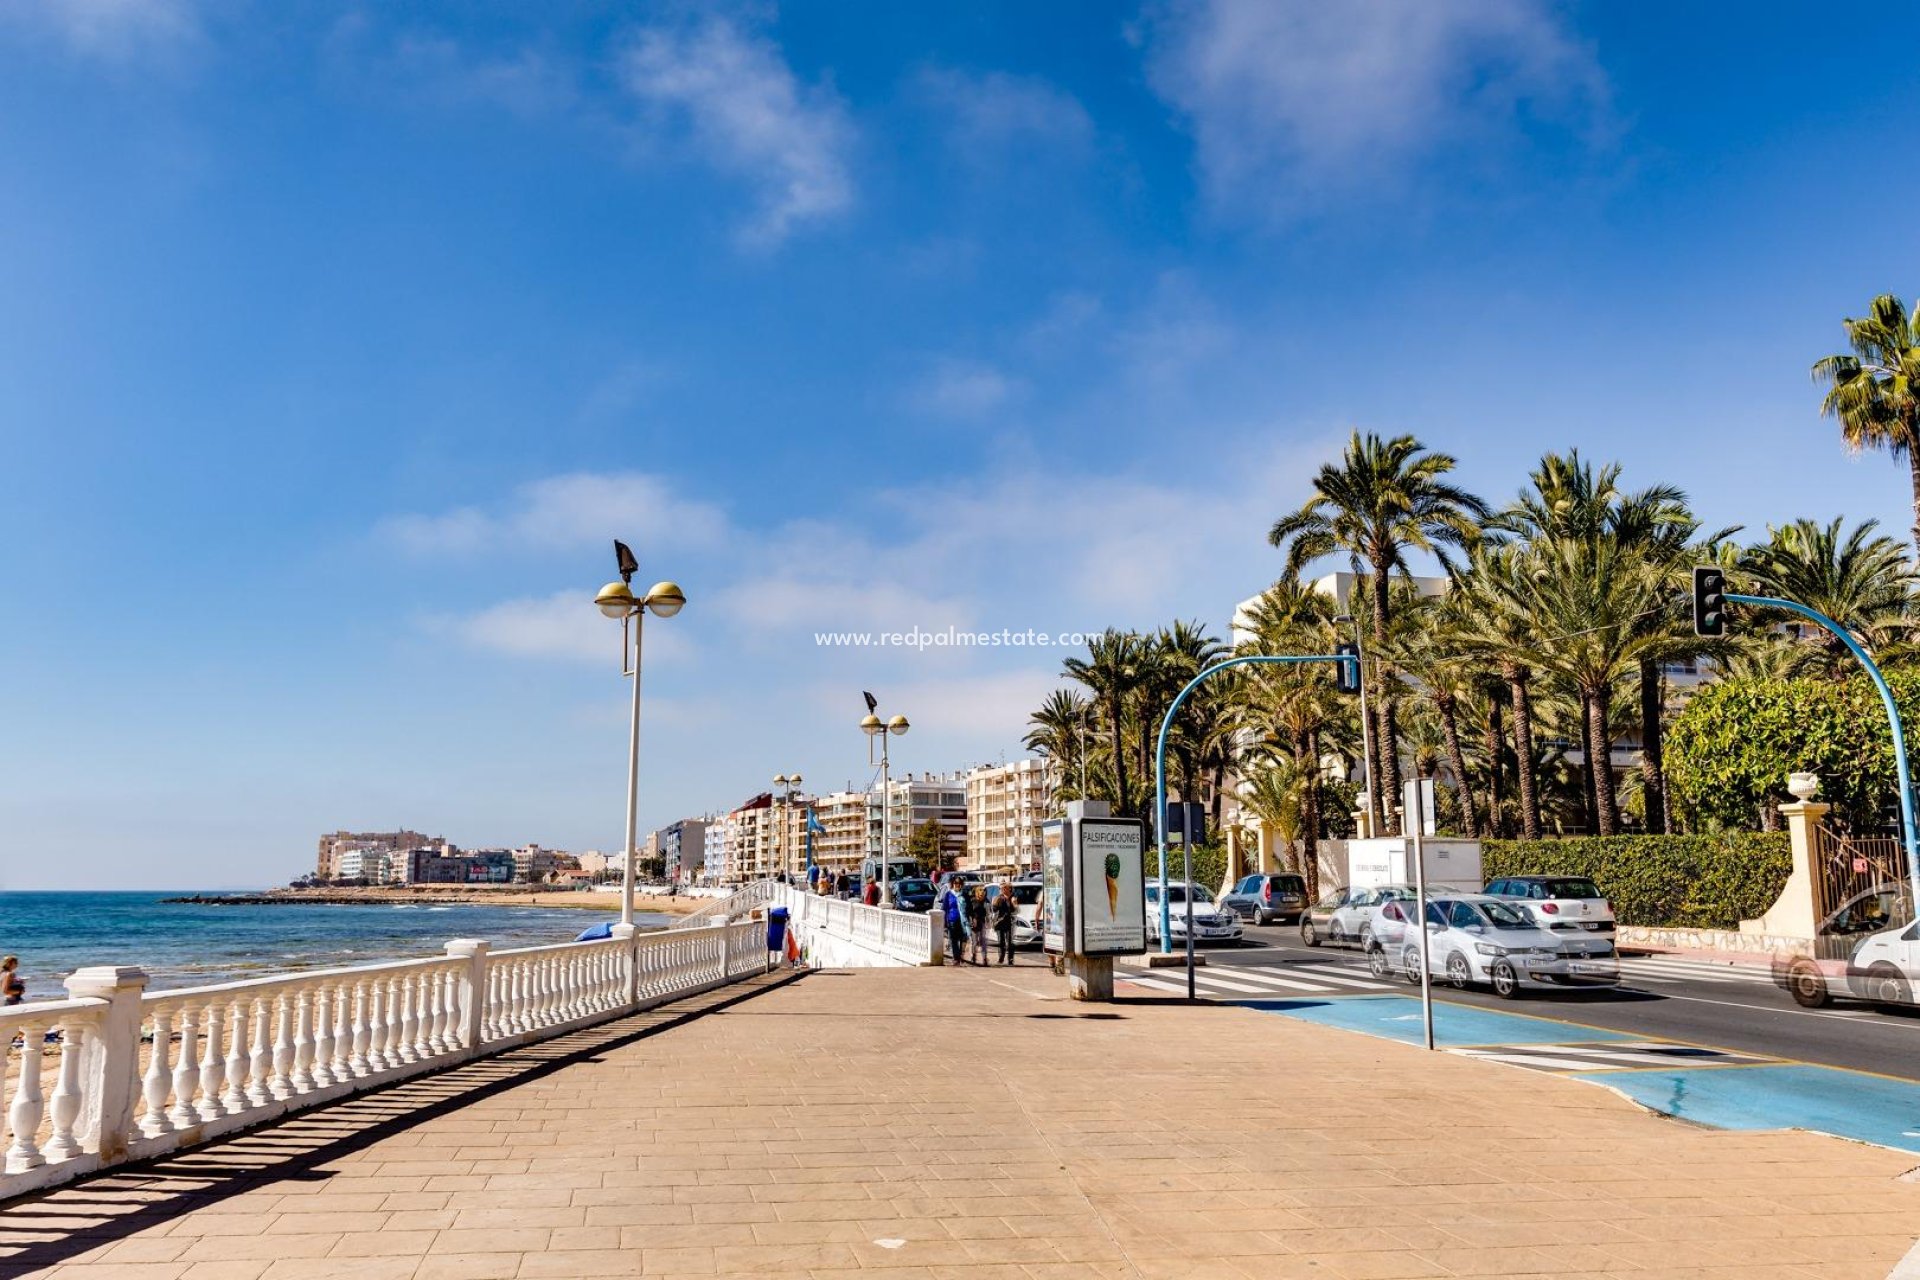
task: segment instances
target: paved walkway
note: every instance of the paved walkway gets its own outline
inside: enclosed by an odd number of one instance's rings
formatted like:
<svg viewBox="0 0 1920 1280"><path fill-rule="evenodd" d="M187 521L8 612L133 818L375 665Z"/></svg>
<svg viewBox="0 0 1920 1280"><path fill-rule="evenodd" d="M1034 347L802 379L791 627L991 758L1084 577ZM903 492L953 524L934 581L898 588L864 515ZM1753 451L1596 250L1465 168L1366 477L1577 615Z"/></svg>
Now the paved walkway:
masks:
<svg viewBox="0 0 1920 1280"><path fill-rule="evenodd" d="M671 1276L837 1277L880 1270L879 1280L1048 1280L1085 1277L1718 1276L1742 1279L1884 1277L1920 1232L1920 1185L1898 1181L1913 1157L1807 1134L1723 1134L1656 1118L1593 1086L1242 1009L1133 998L1105 1008L1064 1002L1062 980L1029 968L816 973L670 1028L659 1013L340 1105L137 1172L123 1173L0 1210L0 1274L205 1280Z"/></svg>

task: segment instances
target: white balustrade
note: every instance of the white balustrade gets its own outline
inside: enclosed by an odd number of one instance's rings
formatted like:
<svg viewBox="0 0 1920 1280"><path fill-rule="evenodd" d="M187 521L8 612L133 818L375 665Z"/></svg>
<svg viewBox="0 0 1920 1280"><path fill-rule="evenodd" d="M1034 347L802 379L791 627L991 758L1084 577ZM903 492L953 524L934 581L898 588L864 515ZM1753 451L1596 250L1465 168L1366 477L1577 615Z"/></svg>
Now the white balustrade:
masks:
<svg viewBox="0 0 1920 1280"><path fill-rule="evenodd" d="M840 955L853 957L852 963L892 965L923 965L935 962L937 933L928 914L876 907L810 893L798 886L772 884L767 891L770 904L787 908L791 925L805 941L817 935L850 945L836 949Z"/></svg>
<svg viewBox="0 0 1920 1280"><path fill-rule="evenodd" d="M760 973L768 966L763 922L741 921L618 936L609 940L492 952L482 940L456 940L443 956L356 968L283 975L192 989L146 993L146 974L131 968L83 969L67 981L73 998L0 1009L0 1047L7 1047L7 1072L0 1079L0 1119L6 1140L0 1170L0 1200L131 1159L148 1158L386 1082L457 1064L485 1052L552 1035ZM771 902L780 886L761 885L734 896L743 901Z"/></svg>

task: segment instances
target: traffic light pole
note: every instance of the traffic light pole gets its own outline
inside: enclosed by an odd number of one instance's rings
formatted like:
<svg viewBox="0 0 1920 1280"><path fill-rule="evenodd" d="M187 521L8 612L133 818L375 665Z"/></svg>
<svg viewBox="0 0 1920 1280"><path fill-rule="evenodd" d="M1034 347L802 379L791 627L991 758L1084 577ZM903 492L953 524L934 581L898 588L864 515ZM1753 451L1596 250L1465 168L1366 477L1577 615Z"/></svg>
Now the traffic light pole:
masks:
<svg viewBox="0 0 1920 1280"><path fill-rule="evenodd" d="M1358 658L1353 654L1336 653L1315 655L1254 655L1232 658L1203 669L1178 692L1165 713L1159 730L1155 763L1156 821L1159 891L1159 948L1162 955L1171 954L1170 927L1171 920L1167 873L1167 808L1165 769L1168 737L1175 717L1191 692L1205 680L1227 669L1243 665L1328 663L1351 664L1349 671L1358 680ZM1188 927L1188 971L1189 999L1193 997L1194 981L1191 945L1192 929ZM1192 837L1190 831L1182 836L1190 851Z"/></svg>
<svg viewBox="0 0 1920 1280"><path fill-rule="evenodd" d="M1907 860L1909 881L1916 905L1920 910L1920 827L1917 823L1903 725L1892 691L1878 665L1849 632L1834 620L1805 605L1785 599L1727 593L1724 598L1733 603L1786 610L1802 616L1822 626L1840 640L1865 669L1880 695L1892 732L1903 840Z"/></svg>

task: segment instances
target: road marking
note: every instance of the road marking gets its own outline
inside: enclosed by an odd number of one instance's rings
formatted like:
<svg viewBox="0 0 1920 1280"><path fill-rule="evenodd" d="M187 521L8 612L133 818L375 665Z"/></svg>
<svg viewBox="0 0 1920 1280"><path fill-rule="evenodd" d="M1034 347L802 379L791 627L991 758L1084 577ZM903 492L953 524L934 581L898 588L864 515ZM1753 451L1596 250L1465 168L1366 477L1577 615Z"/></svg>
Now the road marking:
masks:
<svg viewBox="0 0 1920 1280"><path fill-rule="evenodd" d="M1311 975L1312 980L1330 982L1342 985L1361 987L1374 987L1387 980L1370 977L1363 979L1332 973L1317 966L1293 965L1291 971Z"/></svg>
<svg viewBox="0 0 1920 1280"><path fill-rule="evenodd" d="M1316 975L1310 980L1274 974L1264 970L1251 970L1246 967L1239 967L1232 971L1236 978L1272 986L1324 993L1327 989L1326 982Z"/></svg>

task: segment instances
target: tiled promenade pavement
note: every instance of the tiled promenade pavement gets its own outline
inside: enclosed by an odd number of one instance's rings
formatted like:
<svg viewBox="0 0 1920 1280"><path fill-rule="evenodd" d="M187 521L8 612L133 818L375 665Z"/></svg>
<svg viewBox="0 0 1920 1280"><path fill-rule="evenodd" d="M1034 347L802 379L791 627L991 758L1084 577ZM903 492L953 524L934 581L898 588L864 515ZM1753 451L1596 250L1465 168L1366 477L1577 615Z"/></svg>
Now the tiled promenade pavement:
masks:
<svg viewBox="0 0 1920 1280"><path fill-rule="evenodd" d="M1104 1007L1065 1003L1060 978L1029 968L821 973L726 1004L725 1009L634 1039L625 1025L356 1101L142 1171L114 1176L0 1210L0 1266L71 1279L233 1280L653 1276L838 1277L878 1270L881 1280L1121 1277L1373 1277L1479 1275L1880 1278L1920 1232L1920 1185L1895 1181L1914 1158L1807 1134L1720 1134L1653 1117L1593 1086L1327 1029L1256 1011L1135 999Z"/></svg>

